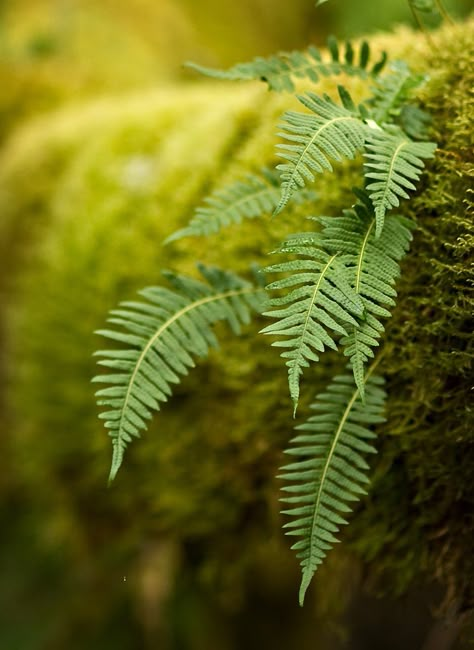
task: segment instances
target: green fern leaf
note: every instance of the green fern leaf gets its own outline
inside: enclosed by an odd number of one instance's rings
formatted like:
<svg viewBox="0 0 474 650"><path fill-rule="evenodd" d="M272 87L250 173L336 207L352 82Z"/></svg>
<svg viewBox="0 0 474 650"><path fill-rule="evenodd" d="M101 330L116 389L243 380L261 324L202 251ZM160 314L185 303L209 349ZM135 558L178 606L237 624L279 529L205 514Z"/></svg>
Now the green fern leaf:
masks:
<svg viewBox="0 0 474 650"><path fill-rule="evenodd" d="M372 96L367 102L372 118L376 123L381 124L397 121L404 106L412 101L415 90L418 90L425 82L427 78L425 75L413 73L404 61L395 61L390 64L389 72L377 78L376 82L372 88Z"/></svg>
<svg viewBox="0 0 474 650"><path fill-rule="evenodd" d="M406 103L401 108L398 117L396 118L396 122L409 137L416 140L427 140L432 121L432 116L415 104Z"/></svg>
<svg viewBox="0 0 474 650"><path fill-rule="evenodd" d="M258 218L265 214L272 214L278 204L280 197L279 175L273 170L263 169L261 178L250 174L245 181L239 181L223 189L215 192L205 200L205 205L198 207L188 226L172 234L165 243L171 242L187 236L193 236L210 235L233 223L239 223L244 219ZM316 194L308 190L300 190L292 196L296 204L316 199Z"/></svg>
<svg viewBox="0 0 474 650"><path fill-rule="evenodd" d="M271 345L289 349L280 354L286 360L290 393L296 413L299 397L299 382L304 368L319 360L319 353L324 351L325 347L336 349L335 335L348 336L346 325L358 325L354 316L361 316L363 312L362 301L345 279L345 267L339 263L337 254L330 255L320 248L311 248L305 245L299 246L298 238L294 237L289 248L283 248L278 252L289 252L304 258L285 262L268 267L266 272L291 273L288 277L276 281L267 286L268 291L290 290L285 295L270 300L270 306L276 308L263 314L278 320L264 329L262 333L280 337Z"/></svg>
<svg viewBox="0 0 474 650"><path fill-rule="evenodd" d="M369 181L366 187L375 208L376 224L376 236L379 237L382 231L386 211L399 206L400 198L409 198L408 190L416 190L415 182L419 180L424 164L422 159L432 158L437 145L431 142L413 142L402 134L376 130L371 130L367 137L365 156L368 162L365 163L365 177Z"/></svg>
<svg viewBox="0 0 474 650"><path fill-rule="evenodd" d="M344 74L366 78L370 75L377 75L383 68L387 59L385 51L376 63L369 70L370 48L366 41L362 42L359 52L358 63L354 63L354 49L351 43L346 43L343 57L335 38L329 38L328 45L330 59L326 60L316 47L311 46L305 51L282 52L268 58L258 57L247 63L240 63L227 70L221 70L205 67L191 63L185 64L200 73L210 77L225 80L241 81L260 80L265 81L271 90L279 92L284 91L295 92L295 79L308 79L314 83L318 82L320 76L328 77Z"/></svg>
<svg viewBox="0 0 474 650"><path fill-rule="evenodd" d="M211 346L218 346L211 326L218 321L227 321L235 333L239 333L242 324L250 320L251 311L261 312L264 292L232 273L199 264L199 269L207 283L168 272L164 274L175 290L162 287L150 287L139 292L146 301L120 303L120 308L112 311L108 321L119 328L98 331L102 336L125 345L125 349L99 351L95 355L103 358L97 363L114 370L113 374L99 375L92 380L108 386L96 392L99 406L109 407L107 411L100 414L113 441L113 458L109 481L113 480L121 464L126 446L147 427L147 422L172 393L171 385L179 383L181 375L187 374L189 368L195 366L194 357L204 357Z"/></svg>
<svg viewBox="0 0 474 650"><path fill-rule="evenodd" d="M279 478L286 482L282 489L285 494L281 501L291 506L281 512L293 519L284 526L287 535L302 538L292 546L301 562L302 578L299 599L302 606L306 591L314 574L334 544L339 541L336 536L341 526L346 524L345 515L352 510L351 504L357 501L366 493L368 465L363 455L376 452L370 441L376 437L369 427L384 421L383 412L386 395L382 387L383 379L368 372L365 389L366 397L363 403L350 375L337 376L324 393L317 396L315 403L311 407L316 413L305 423L296 427L300 433L294 438L285 453L293 457L295 461L283 466Z"/></svg>
<svg viewBox="0 0 474 650"><path fill-rule="evenodd" d="M314 181L316 173L332 170L331 160L341 161L345 158L352 159L363 147L367 129L362 118L344 88L338 87L343 106L338 105L326 95L320 97L312 93L297 97L299 101L310 110L311 114L288 112L284 114L283 133L278 133L292 144L277 144L278 155L289 162L277 166L281 172L282 194L276 213L284 208L292 194L299 188L304 187L307 181Z"/></svg>
<svg viewBox="0 0 474 650"><path fill-rule="evenodd" d="M330 253L340 253L340 260L346 267L346 279L360 297L364 308L364 313L356 326L352 325L347 326L348 334L339 341L344 347L344 354L350 358L356 384L364 401L364 376L367 362L374 356L373 348L379 346L379 339L384 328L379 319L391 317L390 308L395 305L396 292L393 286L400 273L399 263L408 250L412 237L411 232L412 222L399 215L390 215L387 219L380 238L376 238L376 218L368 196L364 193L358 192L361 202L351 210L345 210L342 217L321 217L316 220L324 226L322 232L315 235L313 239L307 237L307 245L315 246L315 237Z"/></svg>

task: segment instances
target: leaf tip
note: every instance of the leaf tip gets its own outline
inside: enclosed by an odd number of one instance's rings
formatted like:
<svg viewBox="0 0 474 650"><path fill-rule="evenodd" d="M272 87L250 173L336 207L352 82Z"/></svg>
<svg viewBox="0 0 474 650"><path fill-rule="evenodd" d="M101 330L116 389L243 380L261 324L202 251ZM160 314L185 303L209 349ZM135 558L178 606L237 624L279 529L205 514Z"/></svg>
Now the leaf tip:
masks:
<svg viewBox="0 0 474 650"><path fill-rule="evenodd" d="M115 478L122 463L123 457L123 449L119 447L116 443L114 446L111 467L108 479L108 487L110 487Z"/></svg>
<svg viewBox="0 0 474 650"><path fill-rule="evenodd" d="M302 579L299 592L299 604L301 608L304 604L305 595L310 583L314 572L306 569L303 572Z"/></svg>

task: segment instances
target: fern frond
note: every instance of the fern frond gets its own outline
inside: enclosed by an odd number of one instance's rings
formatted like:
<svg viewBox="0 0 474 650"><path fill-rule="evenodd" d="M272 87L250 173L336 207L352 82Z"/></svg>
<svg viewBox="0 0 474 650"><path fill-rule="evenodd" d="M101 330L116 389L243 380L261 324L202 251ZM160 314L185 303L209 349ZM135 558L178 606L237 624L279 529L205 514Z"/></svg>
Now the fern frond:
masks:
<svg viewBox="0 0 474 650"><path fill-rule="evenodd" d="M399 262L407 252L412 238L410 230L413 226L412 222L399 215L390 215L387 219L380 237L376 238L376 218L368 196L358 191L358 196L363 201L350 210L346 210L341 217L322 217L317 219L323 226L322 232L316 235L327 250L333 253L338 252L341 256L341 262L345 264L347 272L346 279L360 297L364 308L364 313L356 325L347 326L348 334L339 341L344 347L344 354L350 358L356 384L363 400L365 399L364 388L364 376L367 362L374 356L373 348L379 346L379 339L384 328L379 319L391 317L390 308L395 305L396 292L393 286L400 272Z"/></svg>
<svg viewBox="0 0 474 650"><path fill-rule="evenodd" d="M320 76L328 77L344 74L366 78L370 75L375 76L383 69L387 58L384 51L378 60L369 68L371 52L368 42L363 40L357 53L350 42L345 43L344 52L338 45L336 39L332 37L328 41L328 50L330 58L324 57L320 50L311 45L306 51L283 52L267 58L259 57L250 62L238 64L227 70L221 70L205 67L192 63L185 64L200 73L210 77L225 80L242 81L261 80L267 83L270 90L294 92L295 88L294 79L308 79L314 83L318 82Z"/></svg>
<svg viewBox="0 0 474 650"><path fill-rule="evenodd" d="M427 140L432 120L431 115L415 104L406 103L402 106L396 120L396 122L411 139L420 140Z"/></svg>
<svg viewBox="0 0 474 650"><path fill-rule="evenodd" d="M300 433L291 440L291 446L284 452L293 457L294 461L282 467L279 478L286 482L282 489L285 494L281 501L290 505L282 513L293 518L284 526L287 535L302 538L292 546L301 562L302 578L299 600L302 606L306 591L315 572L335 543L339 541L336 536L341 526L346 524L345 515L352 510L351 504L359 500L366 492L368 464L363 456L376 450L370 442L376 437L369 426L384 421L383 412L386 395L382 387L384 380L368 371L365 388L366 397L363 403L350 375L336 376L324 393L317 396L315 403L310 408L317 412L307 422L296 427Z"/></svg>
<svg viewBox="0 0 474 650"><path fill-rule="evenodd" d="M179 383L181 375L187 374L189 368L195 366L194 357L204 357L211 346L217 346L217 341L211 326L218 321L227 321L234 332L239 333L242 324L250 320L251 311L260 311L263 303L263 291L232 273L215 268L198 265L199 270L207 283L168 272L164 274L175 291L162 287L153 287L142 290L140 294L146 300L121 303L120 308L112 311L108 321L118 328L101 330L97 334L126 345L125 349L104 350L96 353L101 359L98 364L115 370L114 374L98 375L93 381L109 385L96 393L99 405L109 409L100 414L113 441L113 458L109 481L113 480L121 464L124 452L128 444L147 428L147 422L172 393L171 385Z"/></svg>
<svg viewBox="0 0 474 650"><path fill-rule="evenodd" d="M319 248L299 245L298 236L292 240L291 248L281 249L281 252L290 252L303 258L276 264L265 269L267 272L292 273L287 277L276 281L267 286L268 291L290 290L283 296L270 300L270 306L276 308L263 314L278 320L264 329L262 333L280 337L272 345L278 347L289 348L280 355L287 360L289 387L295 413L299 398L299 382L304 368L319 360L319 353L324 351L326 346L336 350L335 335L348 336L347 325L358 325L354 316L361 316L363 312L362 301L346 280L344 266L339 263L337 253L332 255Z"/></svg>
<svg viewBox="0 0 474 650"><path fill-rule="evenodd" d="M375 208L376 224L376 236L379 237L382 231L386 211L399 206L400 198L409 198L407 191L416 189L415 182L419 180L424 164L422 159L433 158L437 143L427 142L413 142L402 134L395 134L385 131L371 130L367 137L365 156L367 160L365 164L365 177L369 182L366 187Z"/></svg>
<svg viewBox="0 0 474 650"><path fill-rule="evenodd" d="M198 207L195 212L194 216L186 227L172 234L164 243L168 243L189 236L210 235L231 224L238 223L247 218L251 219L260 217L265 214L272 214L278 204L280 197L280 187L278 173L272 170L263 169L261 177L249 175L245 181L238 181L221 190L215 192L205 200L205 205ZM314 192L302 189L293 194L293 200L297 203L314 200L316 196Z"/></svg>
<svg viewBox="0 0 474 650"><path fill-rule="evenodd" d="M394 61L390 66L389 72L377 78L376 82L372 88L372 95L367 104L370 109L372 119L379 124L396 121L403 106L411 101L415 90L419 88L426 80L426 75L413 73L404 61Z"/></svg>
<svg viewBox="0 0 474 650"><path fill-rule="evenodd" d="M363 147L367 129L361 116L344 88L338 87L343 106L337 105L327 94L321 97L311 93L298 97L299 101L310 110L311 114L288 112L283 116L284 122L281 126L284 132L278 133L292 144L277 144L278 155L289 162L276 166L281 171L282 193L276 214L284 208L292 194L299 188L304 187L307 181L314 181L316 174L332 169L331 160L341 161L345 158L352 159Z"/></svg>

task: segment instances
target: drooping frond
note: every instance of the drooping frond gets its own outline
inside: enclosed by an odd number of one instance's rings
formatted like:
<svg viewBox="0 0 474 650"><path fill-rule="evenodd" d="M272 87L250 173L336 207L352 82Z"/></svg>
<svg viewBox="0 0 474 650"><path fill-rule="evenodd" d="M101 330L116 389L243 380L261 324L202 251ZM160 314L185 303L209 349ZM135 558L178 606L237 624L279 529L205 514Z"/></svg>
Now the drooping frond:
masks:
<svg viewBox="0 0 474 650"><path fill-rule="evenodd" d="M316 174L332 169L331 161L341 161L345 158L352 159L363 147L367 129L362 118L347 92L342 87L338 87L343 106L338 105L327 95L320 97L310 92L297 98L311 113L288 112L283 115L283 132L278 133L292 144L277 144L278 155L288 161L276 167L281 171L282 193L276 212L280 212L284 208L294 191L305 186L307 181L314 181Z"/></svg>
<svg viewBox="0 0 474 650"><path fill-rule="evenodd" d="M317 396L315 403L311 407L316 413L305 423L296 427L300 433L294 438L285 453L293 457L294 461L282 467L280 478L286 483L282 489L285 495L281 500L290 507L282 512L293 520L284 525L286 534L302 538L292 546L301 562L302 578L300 590L300 604L303 604L306 591L315 572L335 543L339 541L336 536L341 526L347 523L345 515L352 510L351 504L357 501L366 493L368 464L363 456L376 451L371 442L376 436L369 426L384 421L383 412L386 395L382 387L383 379L369 372L365 387L366 398L363 403L350 375L336 376L325 392Z"/></svg>
<svg viewBox="0 0 474 650"><path fill-rule="evenodd" d="M339 253L347 271L346 279L363 302L364 313L356 326L347 325L348 335L342 338L340 342L344 347L344 354L350 358L356 384L364 400L364 377L367 362L374 357L373 348L379 346L379 339L384 328L379 319L391 317L390 308L395 305L396 292L393 286L400 273L399 262L407 252L412 238L410 230L413 226L412 222L399 215L390 215L387 219L380 238L376 237L376 217L367 195L357 192L362 201L351 210L346 210L341 217L322 217L317 219L323 226L322 232L316 235L327 250L333 253Z"/></svg>
<svg viewBox="0 0 474 650"><path fill-rule="evenodd" d="M233 273L199 265L199 269L207 283L168 272L164 273L174 290L162 287L153 287L142 290L143 301L122 302L119 309L113 310L108 321L118 328L98 331L102 336L125 345L123 349L104 350L96 353L101 359L98 364L115 370L113 374L99 375L92 380L108 385L96 393L99 405L109 408L99 416L104 420L113 442L113 456L110 479L114 478L121 464L124 452L131 440L145 430L153 411L160 411L160 403L166 401L172 392L171 385L180 382L180 375L188 374L188 368L195 366L194 357L204 357L211 346L217 346L217 341L211 326L218 321L227 321L234 332L239 333L241 324L249 321L252 310L261 311L264 292Z"/></svg>
<svg viewBox="0 0 474 650"><path fill-rule="evenodd" d="M367 137L365 156L367 160L365 164L365 177L369 181L366 187L375 208L376 224L376 237L380 236L383 227L386 211L399 206L400 198L409 198L407 191L416 189L415 182L419 180L424 164L422 159L432 158L437 145L431 142L414 142L401 133L392 133L371 129Z"/></svg>
<svg viewBox="0 0 474 650"><path fill-rule="evenodd" d="M383 68L387 59L385 51L381 56L371 67L369 66L371 55L369 44L365 40L360 44L359 51L355 51L351 43L347 41L342 52L335 38L331 37L328 41L328 56L323 55L320 50L312 45L305 51L282 52L269 58L257 57L252 62L240 63L227 70L221 70L204 67L191 63L186 64L201 74L215 78L226 80L261 80L267 83L270 90L294 92L295 88L294 79L308 79L316 84L321 75L325 77L344 74L366 78L370 75L376 76Z"/></svg>
<svg viewBox="0 0 474 650"><path fill-rule="evenodd" d="M395 61L389 65L389 71L385 74L377 78L372 88L372 95L367 104L370 108L371 116L374 121L381 125L388 122L398 122L402 108L406 105L410 105L413 100L414 91L420 87L426 81L426 75L414 74L409 67L404 61Z"/></svg>
<svg viewBox="0 0 474 650"><path fill-rule="evenodd" d="M267 286L267 290L272 291L288 290L285 295L270 300L271 311L267 311L264 315L277 319L277 321L263 329L263 333L279 337L272 346L288 348L280 355L287 360L290 395L296 412L299 396L299 382L304 368L319 360L319 353L324 351L325 346L336 350L335 335L348 336L347 325L358 325L354 316L361 316L363 312L362 301L346 280L344 266L339 263L338 254L330 254L317 247L300 246L296 235L288 246L280 250L299 256L299 259L276 264L267 268L266 272L291 273L288 277L276 281Z"/></svg>
<svg viewBox="0 0 474 650"><path fill-rule="evenodd" d="M174 233L167 239L166 243L190 236L210 235L233 223L239 223L246 218L258 218L265 214L269 215L275 210L280 198L280 187L278 173L272 170L263 169L261 177L249 175L245 181L239 181L221 190L215 192L205 200L205 205L198 207L188 226ZM292 196L296 204L315 199L315 192L303 189L298 191Z"/></svg>

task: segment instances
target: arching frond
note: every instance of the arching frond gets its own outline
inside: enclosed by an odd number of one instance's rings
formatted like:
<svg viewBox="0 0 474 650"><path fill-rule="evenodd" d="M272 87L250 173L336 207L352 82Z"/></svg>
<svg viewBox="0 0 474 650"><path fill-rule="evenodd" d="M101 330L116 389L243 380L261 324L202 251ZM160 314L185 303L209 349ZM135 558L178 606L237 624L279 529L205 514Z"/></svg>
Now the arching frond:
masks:
<svg viewBox="0 0 474 650"><path fill-rule="evenodd" d="M350 358L356 384L364 400L364 377L367 362L374 356L373 348L379 346L379 339L384 329L380 319L391 317L390 308L395 305L396 292L393 286L400 272L399 262L407 252L412 238L410 230L413 226L412 222L399 215L390 215L387 219L380 238L376 237L376 216L367 196L359 191L358 196L363 201L350 210L346 210L341 218L322 217L317 219L323 226L323 230L317 236L327 251L340 254L341 262L345 264L347 271L346 279L363 302L364 313L356 326L352 325L347 326L348 334L339 341L344 347L344 354Z"/></svg>
<svg viewBox="0 0 474 650"><path fill-rule="evenodd" d="M232 273L200 265L199 269L207 283L168 272L164 273L174 290L162 287L153 287L142 290L143 301L122 302L119 309L113 310L108 321L118 328L98 331L102 336L125 345L123 349L104 350L96 353L101 359L98 364L114 370L113 374L99 375L92 380L108 385L96 393L99 405L109 408L99 416L104 420L113 442L113 456L110 479L114 478L121 464L124 452L131 440L147 428L147 422L172 393L171 385L179 383L181 375L187 374L189 368L195 366L194 357L203 357L208 353L209 347L218 345L211 326L218 321L227 321L234 332L239 333L242 324L250 320L251 311L261 311L264 297L263 291Z"/></svg>
<svg viewBox="0 0 474 650"><path fill-rule="evenodd" d="M354 316L361 316L363 312L362 301L346 280L344 266L339 263L337 254L329 254L320 248L299 245L298 237L294 237L290 245L280 251L300 255L300 259L285 262L268 267L266 271L270 273L292 273L287 277L276 281L267 286L268 291L290 290L284 296L271 299L270 304L274 309L263 314L278 320L261 331L265 334L273 335L280 338L271 345L288 349L281 354L287 361L290 394L296 411L299 397L299 382L304 368L319 360L319 353L324 351L325 346L336 350L335 335L348 336L346 325L358 325Z"/></svg>
<svg viewBox="0 0 474 650"><path fill-rule="evenodd" d="M383 412L386 395L382 387L383 379L368 372L365 389L366 397L363 403L350 375L336 376L325 392L319 395L311 407L316 413L305 423L296 427L299 432L285 453L294 457L294 461L282 467L279 478L286 482L282 489L285 495L281 500L289 507L281 512L293 519L284 526L286 534L302 538L292 546L301 562L302 578L300 590L300 604L303 604L306 591L315 572L335 543L339 541L336 536L341 526L347 523L345 515L352 510L351 504L357 501L366 493L368 465L364 455L376 452L371 442L375 435L369 426L384 421Z"/></svg>
<svg viewBox="0 0 474 650"><path fill-rule="evenodd" d="M344 74L366 78L370 75L377 75L383 68L387 59L385 51L373 65L369 67L371 55L369 44L364 40L356 52L351 42L346 43L343 50L339 46L335 38L331 37L328 41L328 56L322 54L320 50L315 47L311 46L305 51L282 52L278 54L267 58L259 57L248 63L240 63L227 70L221 70L204 67L191 63L186 64L198 72L210 77L226 80L261 80L267 83L270 90L294 92L295 88L294 79L308 79L316 84L321 75L325 77Z"/></svg>
<svg viewBox="0 0 474 650"><path fill-rule="evenodd" d="M263 169L261 177L249 175L245 181L239 181L215 192L205 200L205 205L198 207L188 226L172 234L165 243L177 240L187 236L193 236L210 235L233 223L240 223L243 219L259 217L272 214L278 204L280 197L280 187L278 173L272 170ZM309 190L302 189L294 193L293 198L296 204L315 199L316 194Z"/></svg>
<svg viewBox="0 0 474 650"><path fill-rule="evenodd" d="M365 177L369 181L366 187L375 208L376 224L376 236L379 237L382 231L386 211L399 206L400 198L409 198L407 191L416 189L415 182L419 180L424 164L422 159L432 158L437 145L431 142L413 142L402 134L398 133L393 134L386 131L371 130L367 137L365 156L367 160L365 164Z"/></svg>
<svg viewBox="0 0 474 650"><path fill-rule="evenodd" d="M339 91L343 105L339 105L326 95L320 97L310 92L297 98L311 113L288 112L283 116L284 122L281 126L284 132L278 133L292 144L277 144L277 154L289 162L276 166L281 171L282 193L276 213L282 210L295 190L305 186L307 181L314 181L316 174L332 169L331 161L341 161L346 158L352 159L363 147L367 129L362 118L347 92L340 86Z"/></svg>

